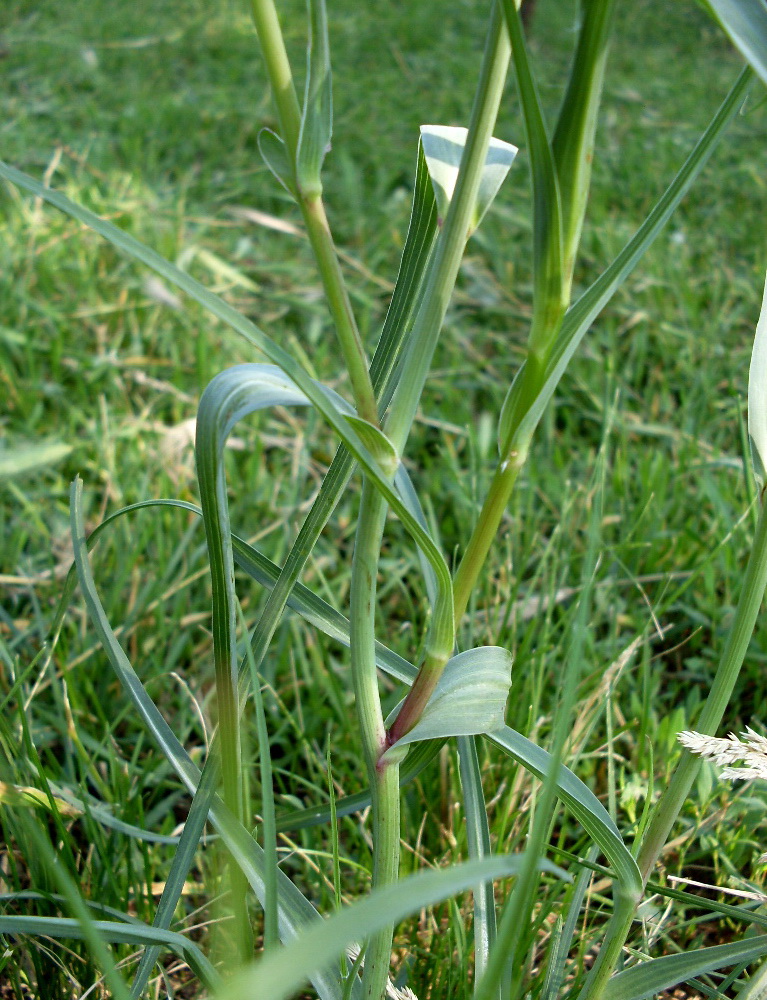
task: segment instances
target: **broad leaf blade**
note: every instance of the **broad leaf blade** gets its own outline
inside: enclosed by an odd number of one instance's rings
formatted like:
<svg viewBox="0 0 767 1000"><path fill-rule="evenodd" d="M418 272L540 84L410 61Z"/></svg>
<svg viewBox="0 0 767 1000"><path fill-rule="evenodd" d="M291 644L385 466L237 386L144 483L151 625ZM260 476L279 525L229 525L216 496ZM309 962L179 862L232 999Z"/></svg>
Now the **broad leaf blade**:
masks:
<svg viewBox="0 0 767 1000"><path fill-rule="evenodd" d="M435 194L440 223L444 221L453 195L468 133L466 128L449 126L425 125L420 128L422 148ZM515 146L493 137L490 141L473 211L469 235L477 229L504 180L518 151Z"/></svg>
<svg viewBox="0 0 767 1000"><path fill-rule="evenodd" d="M511 681L512 658L509 652L501 647L490 646L472 649L456 655L447 662L434 691L429 699L417 724L394 744L384 755L384 760L399 760L405 747L415 742L495 732L503 729L505 708Z"/></svg>

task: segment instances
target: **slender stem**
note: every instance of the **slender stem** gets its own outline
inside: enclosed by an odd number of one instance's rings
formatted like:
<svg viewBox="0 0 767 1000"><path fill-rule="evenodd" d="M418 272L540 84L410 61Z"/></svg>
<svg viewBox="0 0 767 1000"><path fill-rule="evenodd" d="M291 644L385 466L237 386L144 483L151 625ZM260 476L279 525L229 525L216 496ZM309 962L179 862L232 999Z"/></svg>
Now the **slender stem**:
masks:
<svg viewBox="0 0 767 1000"><path fill-rule="evenodd" d="M306 198L299 195L299 201L311 246L320 272L328 305L333 318L351 383L358 415L378 427L378 413L366 356L349 298L321 196Z"/></svg>
<svg viewBox="0 0 767 1000"><path fill-rule="evenodd" d="M381 707L375 658L376 575L387 506L385 500L367 480L363 483L351 578L350 637L352 672L357 714L373 800L373 835L374 853L373 886L389 884L397 880L399 856L399 775L397 765L383 765L380 758L387 745L385 725ZM363 983L363 994L367 1000L381 1000L385 994L394 928L392 923L372 937L367 947Z"/></svg>
<svg viewBox="0 0 767 1000"><path fill-rule="evenodd" d="M378 426L378 415L365 352L353 313L329 226L321 195L305 196L296 184L296 195L319 270L330 312L334 322L350 380L358 415ZM295 182L298 142L301 123L301 113L290 66L273 0L252 0L251 5L258 36L275 99L282 137L285 143Z"/></svg>
<svg viewBox="0 0 767 1000"><path fill-rule="evenodd" d="M435 259L429 275L421 308L416 318L403 368L403 374L392 404L385 430L401 455L410 431L458 273L470 227L479 184L505 83L510 57L510 46L499 1L494 0L483 61L469 127L469 131L455 190L435 252Z"/></svg>
<svg viewBox="0 0 767 1000"><path fill-rule="evenodd" d="M497 533L510 496L526 456L521 454L511 456L510 460L498 465L471 537L454 578L454 605L456 625L459 624L465 612L472 592Z"/></svg>
<svg viewBox="0 0 767 1000"><path fill-rule="evenodd" d="M290 64L285 47L277 13L273 0L252 0L251 7L254 21L276 105L282 136L288 150L290 162L295 164L300 129L301 113Z"/></svg>
<svg viewBox="0 0 767 1000"><path fill-rule="evenodd" d="M696 728L703 733L713 736L720 725L744 660L767 584L767 507L762 505L737 609L713 683ZM700 768L700 760L685 750L670 782L656 806L640 849L637 861L645 886ZM587 979L578 1000L598 1000L619 958L632 924L638 901L619 896L596 962Z"/></svg>

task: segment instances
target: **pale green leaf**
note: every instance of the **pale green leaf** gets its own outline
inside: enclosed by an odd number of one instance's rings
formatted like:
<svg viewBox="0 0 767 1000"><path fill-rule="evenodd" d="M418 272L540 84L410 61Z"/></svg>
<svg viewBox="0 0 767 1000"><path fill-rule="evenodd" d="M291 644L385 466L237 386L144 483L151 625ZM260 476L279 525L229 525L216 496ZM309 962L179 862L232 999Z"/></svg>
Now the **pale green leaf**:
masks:
<svg viewBox="0 0 767 1000"><path fill-rule="evenodd" d="M267 997L271 1000L286 1000L296 992L315 970L326 967L342 954L347 946L368 937L389 924L398 922L411 914L465 890L482 881L508 877L518 872L520 861L517 856L497 856L454 865L448 868L418 873L393 885L381 888L305 932L299 941L264 959L253 968L230 981L221 995L221 1000L240 1000L245 997ZM567 873L543 859L540 868L567 880Z"/></svg>
<svg viewBox="0 0 767 1000"><path fill-rule="evenodd" d="M640 964L615 975L608 982L603 995L603 1000L645 1000L688 980L721 968L754 961L767 953L767 935L760 935L743 940L654 959Z"/></svg>
<svg viewBox="0 0 767 1000"><path fill-rule="evenodd" d="M34 444L20 445L9 448L0 448L0 479L7 478L13 478L32 471L55 464L71 453L73 446L60 442L48 442Z"/></svg>
<svg viewBox="0 0 767 1000"><path fill-rule="evenodd" d="M270 129L262 128L258 135L258 148L266 165L285 190L296 199L297 193L293 179L291 166L286 146L282 139Z"/></svg>
<svg viewBox="0 0 767 1000"><path fill-rule="evenodd" d="M329 149L332 135L332 84L325 0L308 0L310 31L307 52L307 78L297 151L296 177L299 188L304 196L320 195L322 188L320 176L322 164Z"/></svg>
<svg viewBox="0 0 767 1000"><path fill-rule="evenodd" d="M422 148L434 190L440 223L444 222L454 191L468 132L467 128L435 125L423 125L420 130ZM498 192L509 170L518 150L515 146L495 138L491 138L472 215L470 234L476 230Z"/></svg>
<svg viewBox="0 0 767 1000"><path fill-rule="evenodd" d="M708 6L740 53L765 84L767 84L767 2L763 0L705 0Z"/></svg>
<svg viewBox="0 0 767 1000"><path fill-rule="evenodd" d="M489 646L469 650L452 657L446 665L418 723L394 744L384 755L383 760L400 760L403 756L402 749L415 742L458 736L466 736L499 731L503 728L505 708L511 681L512 658L509 652L501 647Z"/></svg>
<svg viewBox="0 0 767 1000"><path fill-rule="evenodd" d="M757 325L750 365L748 388L748 429L755 477L761 490L765 484L765 469L767 469L767 283L764 292L761 311Z"/></svg>
<svg viewBox="0 0 767 1000"><path fill-rule="evenodd" d="M399 457L393 444L385 434L380 429L369 422L355 415L348 415L346 419L356 432L363 444L379 463L384 471L392 476L399 465Z"/></svg>

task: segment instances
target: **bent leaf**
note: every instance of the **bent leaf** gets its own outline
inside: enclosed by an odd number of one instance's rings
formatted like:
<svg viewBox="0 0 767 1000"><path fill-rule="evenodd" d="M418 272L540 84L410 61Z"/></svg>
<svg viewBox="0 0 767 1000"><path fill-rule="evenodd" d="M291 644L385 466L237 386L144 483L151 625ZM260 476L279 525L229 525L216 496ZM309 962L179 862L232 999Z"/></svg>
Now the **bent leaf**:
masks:
<svg viewBox="0 0 767 1000"><path fill-rule="evenodd" d="M707 5L730 39L744 58L767 85L767 3L763 0L706 0Z"/></svg>
<svg viewBox="0 0 767 1000"><path fill-rule="evenodd" d="M422 147L434 190L440 223L444 221L454 192L468 131L462 127L425 125L420 128ZM505 178L518 151L517 147L493 137L490 142L471 219L469 235L477 229Z"/></svg>
<svg viewBox="0 0 767 1000"><path fill-rule="evenodd" d="M472 649L452 657L447 663L418 723L395 743L383 756L384 761L400 760L404 756L402 752L406 746L415 742L458 736L468 736L495 732L503 729L505 708L511 681L512 656L502 647L490 646Z"/></svg>
<svg viewBox="0 0 767 1000"><path fill-rule="evenodd" d="M764 489L767 464L767 284L766 282L760 316L757 325L749 371L748 394L748 430L750 441L754 474L760 489Z"/></svg>

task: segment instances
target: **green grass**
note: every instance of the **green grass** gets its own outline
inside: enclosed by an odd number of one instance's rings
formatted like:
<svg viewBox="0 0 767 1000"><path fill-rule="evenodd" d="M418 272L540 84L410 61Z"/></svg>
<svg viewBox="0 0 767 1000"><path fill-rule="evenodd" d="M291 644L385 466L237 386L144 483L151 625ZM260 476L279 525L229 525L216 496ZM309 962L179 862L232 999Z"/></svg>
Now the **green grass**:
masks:
<svg viewBox="0 0 767 1000"><path fill-rule="evenodd" d="M570 591L582 579L595 456L613 411L599 570L570 764L615 809L624 832L639 819L650 776L662 788L677 756L675 732L694 725L737 598L752 521L740 423L765 255L764 109L758 92L667 230L589 334L537 436L465 632L473 641L505 644L516 657L508 724L546 745L568 638ZM188 800L134 718L91 634L78 596L50 661L43 645L69 563L67 486L77 471L84 478L90 528L118 506L155 495L197 499L190 448L167 451L167 430L194 416L198 397L215 371L249 357L236 339L189 301L174 310L153 298L144 273L80 226L6 188L0 203L0 416L4 449L53 440L73 447L58 463L1 480L0 529L0 780L14 785L63 788L138 827L170 836L183 820ZM304 355L316 375L335 384L340 365L306 241L238 218L241 206L299 222L257 153L256 132L274 118L249 17L230 0L121 5L9 1L0 20L0 157L51 182L188 268L251 315L272 337ZM336 114L333 150L326 164L328 205L363 334L372 347L383 317L406 229L419 123L465 124L483 41L485 5L379 4L373 15L358 4L337 2L331 12ZM428 510L448 554L465 545L490 476L493 422L522 354L531 303L527 162L523 151L480 234L471 245L408 453ZM577 287L586 285L618 251L671 177L737 73L739 60L697 7L645 1L622 10L612 53ZM115 526L93 559L104 604L144 682L183 743L202 756L213 713L209 602L203 526L181 511L141 511ZM363 788L346 651L287 615L263 668L279 812L327 801L326 744L330 736L338 798ZM245 447L230 452L233 525L280 563L333 452L333 441L310 416L253 419L236 431ZM173 849L108 829L93 814L56 821L41 813L86 898L151 921L154 904L147 887L165 880ZM706 767L676 832L688 835L665 860L703 882L755 877L762 790L721 790ZM404 795L403 871L448 863L465 853L456 758L450 749ZM471 950L450 910L464 899L400 928L397 941L408 958L408 983L420 997L463 998ZM98 978L84 945L15 942L0 979L43 998L75 997ZM414 551L393 522L382 562L380 598L388 645L410 654L427 610ZM483 751L493 835L500 850L519 849L536 792L526 773ZM354 483L312 559L304 581L339 609L346 607L359 486ZM283 867L325 912L333 907L331 833L319 827L292 833ZM551 113L567 63L569 7L541 1L531 37ZM221 859L203 852L175 925L215 951ZM25 843L13 808L0 811L2 892L56 890ZM758 627L726 723L732 729L761 718L767 631ZM340 820L341 884L347 898L369 884L370 844L357 816ZM692 910L663 948L728 939L729 924L695 924ZM303 66L302 4L290 0L283 16L295 64ZM524 145L512 85L496 134ZM587 838L560 811L555 842L585 854ZM264 594L244 581L240 592L247 621L255 619ZM56 900L13 901L7 907L62 914ZM643 643L622 672L605 673L638 635ZM526 615L531 597L544 599L538 616Z"/></svg>

